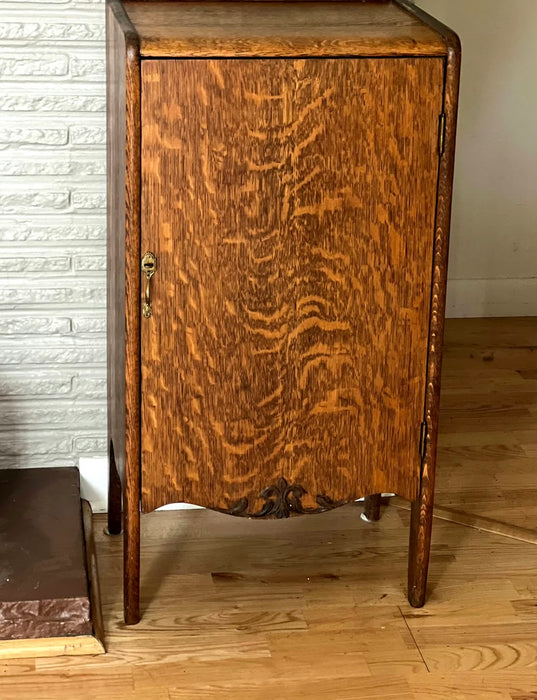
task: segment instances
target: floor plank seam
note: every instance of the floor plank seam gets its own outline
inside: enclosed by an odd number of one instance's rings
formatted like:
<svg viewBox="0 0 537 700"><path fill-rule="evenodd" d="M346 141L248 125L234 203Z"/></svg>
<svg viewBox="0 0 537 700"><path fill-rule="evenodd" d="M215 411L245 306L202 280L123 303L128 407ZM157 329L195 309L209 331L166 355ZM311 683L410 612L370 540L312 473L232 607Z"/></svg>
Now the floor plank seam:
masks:
<svg viewBox="0 0 537 700"><path fill-rule="evenodd" d="M537 533L532 530L508 524L481 516L469 514L465 512L440 506L435 506L434 518L480 531L531 544L537 544ZM410 505L406 506L401 504L392 504L400 510L410 511Z"/></svg>
<svg viewBox="0 0 537 700"><path fill-rule="evenodd" d="M400 606L396 606L401 616L410 635L415 646L426 669L427 673L431 673L427 663L423 654L406 619L404 614Z"/></svg>

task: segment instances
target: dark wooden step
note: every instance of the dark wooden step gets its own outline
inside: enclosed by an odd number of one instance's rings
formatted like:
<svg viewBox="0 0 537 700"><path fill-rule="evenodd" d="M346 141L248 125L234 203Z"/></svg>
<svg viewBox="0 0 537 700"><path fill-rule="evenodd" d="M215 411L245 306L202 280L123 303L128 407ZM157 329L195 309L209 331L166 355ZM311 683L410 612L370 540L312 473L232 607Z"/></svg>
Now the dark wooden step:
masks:
<svg viewBox="0 0 537 700"><path fill-rule="evenodd" d="M91 635L93 631L79 484L79 474L77 468L41 468L37 469L9 469L0 471L0 639L16 640L21 639Z"/></svg>

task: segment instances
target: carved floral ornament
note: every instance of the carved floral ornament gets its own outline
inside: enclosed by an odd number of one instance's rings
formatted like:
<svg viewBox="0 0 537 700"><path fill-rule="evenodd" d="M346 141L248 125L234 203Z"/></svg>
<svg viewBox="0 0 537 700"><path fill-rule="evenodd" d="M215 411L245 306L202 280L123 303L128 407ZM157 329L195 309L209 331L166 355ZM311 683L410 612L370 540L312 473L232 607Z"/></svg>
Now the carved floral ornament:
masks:
<svg viewBox="0 0 537 700"><path fill-rule="evenodd" d="M319 508L309 508L302 505L301 499L307 492L303 486L296 484L288 484L286 479L282 477L274 484L267 487L258 496L266 502L258 512L248 512L248 498L244 497L240 499L230 509L222 509L222 512L241 517L258 518L286 518L296 514L307 514L324 512L343 505L346 501L335 501L324 495L317 495L315 499Z"/></svg>

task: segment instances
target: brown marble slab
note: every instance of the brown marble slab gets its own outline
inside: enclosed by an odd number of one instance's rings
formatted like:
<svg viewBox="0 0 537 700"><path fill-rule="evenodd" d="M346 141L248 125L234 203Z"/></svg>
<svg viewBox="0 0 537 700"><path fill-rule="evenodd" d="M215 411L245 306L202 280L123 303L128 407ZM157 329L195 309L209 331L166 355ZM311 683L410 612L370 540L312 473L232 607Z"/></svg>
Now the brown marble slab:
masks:
<svg viewBox="0 0 537 700"><path fill-rule="evenodd" d="M43 468L25 470L9 469L0 471L0 639L16 639L84 635L91 635L93 631L87 575L78 472L77 468Z"/></svg>

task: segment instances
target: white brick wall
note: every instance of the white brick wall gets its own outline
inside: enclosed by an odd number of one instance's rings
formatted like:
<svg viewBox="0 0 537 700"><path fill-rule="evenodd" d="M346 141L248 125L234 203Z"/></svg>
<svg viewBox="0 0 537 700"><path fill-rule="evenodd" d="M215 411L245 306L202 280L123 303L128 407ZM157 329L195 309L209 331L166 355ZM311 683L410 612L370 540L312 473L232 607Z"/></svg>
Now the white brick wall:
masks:
<svg viewBox="0 0 537 700"><path fill-rule="evenodd" d="M106 451L105 272L105 105L104 0L0 0L0 467L27 467L78 464L80 458L103 457Z"/></svg>

